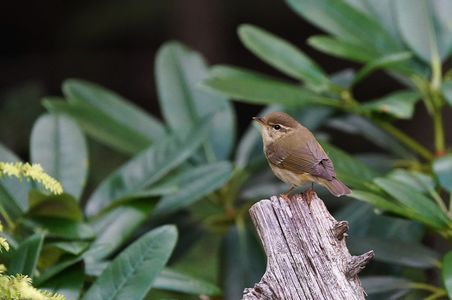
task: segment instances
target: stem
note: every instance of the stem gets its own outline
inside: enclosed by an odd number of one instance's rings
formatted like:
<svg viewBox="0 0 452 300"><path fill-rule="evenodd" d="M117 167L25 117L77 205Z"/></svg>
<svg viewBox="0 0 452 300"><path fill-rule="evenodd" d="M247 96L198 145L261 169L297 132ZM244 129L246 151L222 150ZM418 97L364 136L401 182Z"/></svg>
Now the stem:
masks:
<svg viewBox="0 0 452 300"><path fill-rule="evenodd" d="M436 154L439 156L443 155L445 151L445 139L443 123L442 118L442 113L440 108L436 109L435 108L435 112L433 116L434 126L435 140L435 144Z"/></svg>
<svg viewBox="0 0 452 300"><path fill-rule="evenodd" d="M432 197L436 202L441 209L450 217L450 213L447 208L443 200L437 192L433 189L428 189L429 192Z"/></svg>
<svg viewBox="0 0 452 300"><path fill-rule="evenodd" d="M449 211L452 215L452 191L449 196Z"/></svg>
<svg viewBox="0 0 452 300"><path fill-rule="evenodd" d="M413 139L409 136L392 125L392 124L375 120L375 121L381 128L385 130L391 134L401 142L418 154L425 159L430 161L434 158L433 154L426 148Z"/></svg>
<svg viewBox="0 0 452 300"><path fill-rule="evenodd" d="M434 294L445 293L445 290L436 286L425 283L415 282L417 283L412 283L411 286L414 289L416 289L428 291L434 293Z"/></svg>

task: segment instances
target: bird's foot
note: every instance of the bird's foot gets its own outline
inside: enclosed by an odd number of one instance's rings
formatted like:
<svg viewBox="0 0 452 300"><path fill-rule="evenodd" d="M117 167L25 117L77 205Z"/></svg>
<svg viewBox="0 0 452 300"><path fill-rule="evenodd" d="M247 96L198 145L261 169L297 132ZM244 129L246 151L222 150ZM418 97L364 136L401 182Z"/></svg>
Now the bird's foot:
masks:
<svg viewBox="0 0 452 300"><path fill-rule="evenodd" d="M284 193L283 193L280 195L282 199L287 200L285 201L289 201L290 200L290 196L288 192Z"/></svg>
<svg viewBox="0 0 452 300"><path fill-rule="evenodd" d="M305 197L306 201L309 207L316 194L316 193L313 187L312 187L308 189L303 193Z"/></svg>

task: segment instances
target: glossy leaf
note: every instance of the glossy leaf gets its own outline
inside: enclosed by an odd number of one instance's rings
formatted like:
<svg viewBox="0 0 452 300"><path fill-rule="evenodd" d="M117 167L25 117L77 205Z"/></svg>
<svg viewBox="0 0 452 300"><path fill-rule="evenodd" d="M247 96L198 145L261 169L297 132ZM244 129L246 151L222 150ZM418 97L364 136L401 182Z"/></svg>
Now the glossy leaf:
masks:
<svg viewBox="0 0 452 300"><path fill-rule="evenodd" d="M365 276L360 278L362 284L367 294L369 295L400 290L406 290L411 288L411 282L405 278L401 278L392 276Z"/></svg>
<svg viewBox="0 0 452 300"><path fill-rule="evenodd" d="M400 62L403 62L412 58L412 54L409 52L401 52L387 55L373 60L368 62L363 68L361 68L354 79L354 83L361 81L373 72L379 69L391 68L397 68Z"/></svg>
<svg viewBox="0 0 452 300"><path fill-rule="evenodd" d="M192 277L169 269L163 269L159 275L156 278L153 284L153 288L187 294L200 295L217 296L221 294L221 290L218 287L211 283L201 280Z"/></svg>
<svg viewBox="0 0 452 300"><path fill-rule="evenodd" d="M214 66L211 70L207 79L202 82L202 87L208 90L238 99L243 100L248 103L263 104L277 104L289 106L301 106L309 104L317 104L333 106L339 105L339 102L334 99L327 98L319 96L313 92L298 86L271 78L257 73L235 67L227 66Z"/></svg>
<svg viewBox="0 0 452 300"><path fill-rule="evenodd" d="M82 270L78 268L74 268L58 276L53 278L45 283L41 288L52 291L52 292L64 295L66 300L78 300L84 283L85 277Z"/></svg>
<svg viewBox="0 0 452 300"><path fill-rule="evenodd" d="M218 159L219 160L226 159L229 155L233 146L235 135L235 117L232 105L225 97L217 94L207 93L198 88L198 83L206 78L208 72L206 63L200 54L189 49L180 43L174 42L170 42L162 46L157 53L155 65L155 73L160 105L164 118L174 132L197 124L206 117L211 116L212 118L208 146L206 153L208 160Z"/></svg>
<svg viewBox="0 0 452 300"><path fill-rule="evenodd" d="M442 84L442 93L445 100L449 105L450 106L452 106L452 80L444 80Z"/></svg>
<svg viewBox="0 0 452 300"><path fill-rule="evenodd" d="M403 0L395 2L395 6L399 28L402 37L406 44L413 50L415 54L426 62L430 62L434 56L443 56L444 52L443 45L439 45L438 37L434 27L435 25L432 16L432 8L428 0Z"/></svg>
<svg viewBox="0 0 452 300"><path fill-rule="evenodd" d="M15 219L20 217L28 208L28 192L31 186L29 182L24 180L21 181L15 178L2 177L4 178L0 178L0 206L7 212L10 217ZM1 144L0 145L0 161L5 162L20 162L20 159L11 151Z"/></svg>
<svg viewBox="0 0 452 300"><path fill-rule="evenodd" d="M399 49L397 44L387 32L374 20L364 13L351 6L343 1L319 0L286 0L290 7L304 18L316 26L332 35L337 37L341 40L349 41L367 48L373 49L381 54L397 52Z"/></svg>
<svg viewBox="0 0 452 300"><path fill-rule="evenodd" d="M46 247L54 247L72 255L78 255L85 251L88 247L90 243L85 241L73 241L71 242L58 242L46 243Z"/></svg>
<svg viewBox="0 0 452 300"><path fill-rule="evenodd" d="M402 215L406 217L409 212L404 210L402 207L395 203L388 200L377 194L370 192L358 190L353 190L349 197L351 197L368 203L375 207L380 208L386 211Z"/></svg>
<svg viewBox="0 0 452 300"><path fill-rule="evenodd" d="M41 252L44 236L42 233L36 233L20 243L18 248L13 250L9 253L8 258L9 263L7 269L8 274L14 275L19 274L27 275L32 278Z"/></svg>
<svg viewBox="0 0 452 300"><path fill-rule="evenodd" d="M448 293L448 295L452 295L452 251L450 251L443 257L442 264L442 280L446 289Z"/></svg>
<svg viewBox="0 0 452 300"><path fill-rule="evenodd" d="M59 277L63 275L68 272L62 272L70 267L82 261L83 257L83 255L79 255L77 256L71 256L58 261L58 262L45 269L40 275L34 282L34 284L38 285L47 284L47 282L52 281Z"/></svg>
<svg viewBox="0 0 452 300"><path fill-rule="evenodd" d="M75 122L68 117L63 115L53 114L45 114L38 119L33 128L31 136L31 162L40 164L46 172L61 183L65 192L79 199L84 188L87 176L88 166L88 157L86 141L81 131Z"/></svg>
<svg viewBox="0 0 452 300"><path fill-rule="evenodd" d="M421 216L436 228L444 228L449 224L449 219L433 201L433 200L418 192L416 192L409 186L400 182L394 182L393 180L384 178L378 178L374 180L377 185L408 209L409 209Z"/></svg>
<svg viewBox="0 0 452 300"><path fill-rule="evenodd" d="M166 131L163 124L157 119L150 115L140 108L134 105L132 101L125 99L119 95L107 89L96 84L78 79L67 79L63 84L63 92L70 103L85 103L98 113L107 116L121 127L124 127L133 132L147 138L151 141L157 141L161 139L165 136Z"/></svg>
<svg viewBox="0 0 452 300"><path fill-rule="evenodd" d="M358 116L353 115L349 115L345 117L332 119L328 121L327 125L333 128L344 132L348 134L359 134L369 141L383 149L385 149L401 158L414 158L413 154L394 137L372 123L368 120Z"/></svg>
<svg viewBox="0 0 452 300"><path fill-rule="evenodd" d="M387 177L400 182L409 186L413 189L417 191L425 194L435 189L435 184L432 177L428 175L415 171L411 171L403 169L393 169L387 176Z"/></svg>
<svg viewBox="0 0 452 300"><path fill-rule="evenodd" d="M424 268L422 269L437 267L440 262L438 253L420 244L401 241L397 239L386 239L367 237L351 237L347 242L348 247L353 254L360 254L371 249L375 251L375 260L393 264L417 268Z"/></svg>
<svg viewBox="0 0 452 300"><path fill-rule="evenodd" d="M53 217L36 217L32 219L32 223L28 226L39 227L47 231L47 236L68 239L90 239L94 237L94 234L91 227L88 224L76 221L65 219Z"/></svg>
<svg viewBox="0 0 452 300"><path fill-rule="evenodd" d="M148 218L154 205L155 204L146 200L142 200L140 201L134 201L114 208L92 221L91 224L95 232L96 236L90 247L95 249L99 247L99 251L94 251L87 255L85 260L88 265L108 256L118 249L122 245L131 238L134 233Z"/></svg>
<svg viewBox="0 0 452 300"><path fill-rule="evenodd" d="M442 187L449 192L452 192L452 154L451 154L444 156L437 159L433 162L433 169L436 176L441 186Z"/></svg>
<svg viewBox="0 0 452 300"><path fill-rule="evenodd" d="M81 127L86 133L96 140L116 150L126 154L134 154L144 149L150 145L151 139L145 136L110 116L102 112L97 110L88 104L83 102L72 102L70 103L52 98L45 98L43 104L51 113L59 113L67 115L73 118Z"/></svg>
<svg viewBox="0 0 452 300"><path fill-rule="evenodd" d="M329 84L329 80L323 70L305 54L290 43L256 26L246 24L239 27L239 36L242 42L247 48L261 59L287 75L303 81L317 91L326 89Z"/></svg>
<svg viewBox="0 0 452 300"><path fill-rule="evenodd" d="M163 141L150 147L134 157L119 168L106 178L101 183L93 193L89 199L86 208L86 213L91 216L97 213L111 204L115 200L126 197L141 190L160 179L191 156L194 152L205 140L209 123L207 120L201 125L184 132L180 132L169 137Z"/></svg>
<svg viewBox="0 0 452 300"><path fill-rule="evenodd" d="M317 50L330 55L340 58L348 59L353 61L360 62L364 63L372 60L378 57L378 53L361 45L348 41L341 40L333 37L327 36L311 36L308 40L308 44Z"/></svg>
<svg viewBox="0 0 452 300"><path fill-rule="evenodd" d="M100 300L108 300L129 298L130 299L143 299L152 286L156 277L162 270L169 258L173 250L177 240L177 229L173 226L162 226L147 233L129 246L116 257L107 267L97 279L83 297L84 300L89 300L93 299Z"/></svg>
<svg viewBox="0 0 452 300"><path fill-rule="evenodd" d="M214 191L224 185L232 176L232 165L228 162L220 162L218 163L210 164L191 169L181 174L177 179L180 185L180 189L176 193L167 195L161 198L154 211L154 214L166 214L185 207L191 204Z"/></svg>
<svg viewBox="0 0 452 300"><path fill-rule="evenodd" d="M420 98L418 94L414 92L410 91L398 91L385 96L385 97L362 104L360 109L363 111L367 111L386 114L402 119L410 119L412 116L414 111L414 107L416 103Z"/></svg>
<svg viewBox="0 0 452 300"><path fill-rule="evenodd" d="M57 217L71 220L76 221L82 221L83 215L77 202L71 195L64 193L60 195L46 195L36 190L31 190L29 194L29 203L30 208L28 214L32 216L45 217Z"/></svg>
<svg viewBox="0 0 452 300"><path fill-rule="evenodd" d="M222 280L223 292L225 300L235 300L241 298L245 287L253 286L257 281L258 283L265 270L265 260L259 243L247 228L231 227L224 238L221 249L221 266L224 274Z"/></svg>

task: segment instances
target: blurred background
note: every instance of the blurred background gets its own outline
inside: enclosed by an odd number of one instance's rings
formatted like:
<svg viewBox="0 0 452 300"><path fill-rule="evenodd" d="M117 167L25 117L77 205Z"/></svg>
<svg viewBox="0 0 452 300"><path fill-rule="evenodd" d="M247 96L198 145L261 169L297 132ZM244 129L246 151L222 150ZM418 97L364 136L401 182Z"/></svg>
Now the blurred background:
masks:
<svg viewBox="0 0 452 300"><path fill-rule="evenodd" d="M160 45L168 40L178 40L204 55L210 64L233 64L257 70L279 77L283 76L257 58L243 47L237 36L236 29L242 23L255 24L292 42L315 60L330 74L348 67L357 68L357 64L323 54L306 45L306 38L320 31L295 14L284 2L276 0L221 1L217 0L158 0L105 1L44 1L27 3L26 10L23 3L13 1L3 2L0 31L3 41L0 50L0 110L2 120L11 126L1 126L0 137L5 144L22 155L26 155L27 139L31 126L38 115L44 110L40 104L41 96L61 95L61 82L67 78L80 78L97 83L119 93L155 115L159 116L154 76L154 57ZM397 83L382 72L376 72L355 89L356 99L365 100L376 98L400 87ZM417 123L402 122L396 123L416 138L431 147L431 124L423 109L418 109L414 118ZM239 130L243 131L250 119L260 108L256 106L235 103L239 119ZM367 143L346 147L351 143L341 143L339 134L338 145L354 151L372 150ZM22 112L19 116L11 114L18 109Z"/></svg>

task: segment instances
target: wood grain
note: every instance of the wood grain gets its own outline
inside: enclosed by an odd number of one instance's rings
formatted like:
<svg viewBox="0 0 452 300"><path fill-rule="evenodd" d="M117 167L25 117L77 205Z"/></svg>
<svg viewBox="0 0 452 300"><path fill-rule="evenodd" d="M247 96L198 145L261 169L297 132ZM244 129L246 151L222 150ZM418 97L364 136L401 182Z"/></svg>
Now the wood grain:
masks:
<svg viewBox="0 0 452 300"><path fill-rule="evenodd" d="M350 255L346 245L345 233L348 228L348 222L337 222L327 210L322 200L313 192L309 192L302 195L294 195L290 200L274 196L269 200L262 200L250 207L250 214L260 238L267 256L267 269L260 282L253 287L244 290L243 300L270 299L289 300L293 299L320 300L358 300L365 299L365 294L357 274L374 257L373 250L356 257Z"/></svg>

